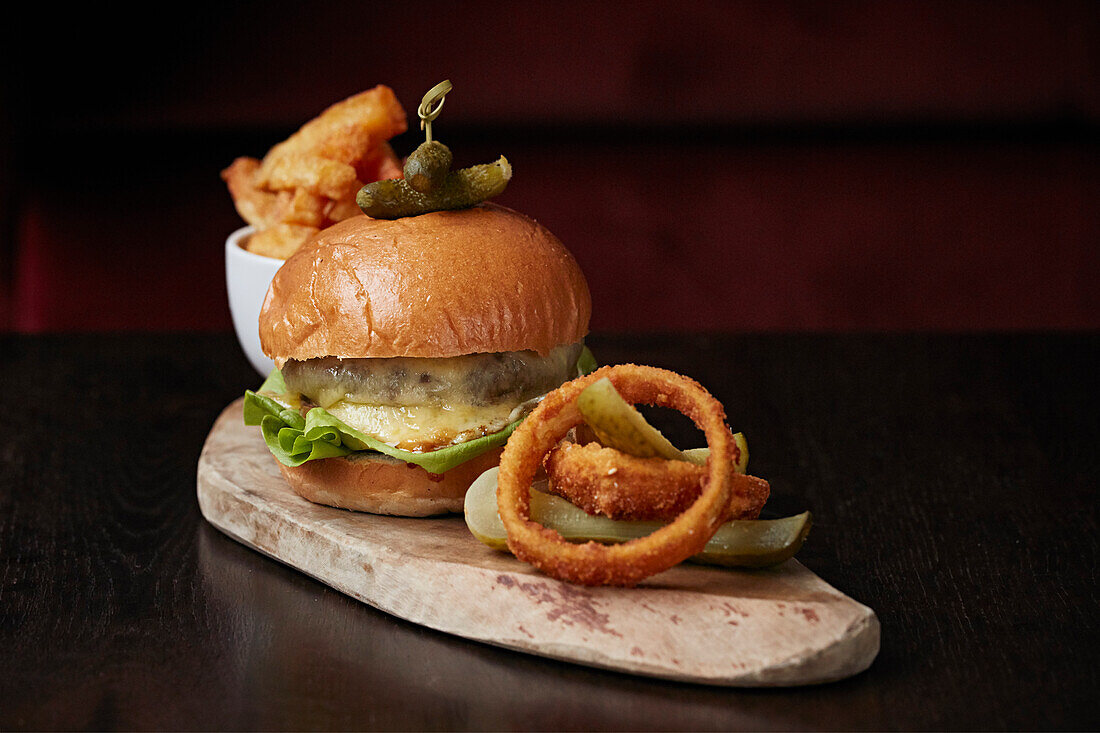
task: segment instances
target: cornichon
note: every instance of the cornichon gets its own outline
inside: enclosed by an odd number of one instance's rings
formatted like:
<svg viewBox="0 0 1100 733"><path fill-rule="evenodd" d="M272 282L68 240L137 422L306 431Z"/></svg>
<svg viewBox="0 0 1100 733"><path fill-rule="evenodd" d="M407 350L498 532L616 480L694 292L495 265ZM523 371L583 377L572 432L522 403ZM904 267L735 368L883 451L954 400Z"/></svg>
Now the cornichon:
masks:
<svg viewBox="0 0 1100 733"><path fill-rule="evenodd" d="M774 520L733 520L722 525L708 543L702 553L689 559L694 562L732 567L759 568L777 565L794 556L804 543L812 524L811 513L805 513ZM531 519L558 532L569 541L623 542L650 534L664 524L659 522L621 521L590 515L563 499L532 489L531 494ZM498 469L494 468L481 475L472 485L465 498L465 520L470 531L478 540L495 549L507 550L506 531L498 515L496 493Z"/></svg>
<svg viewBox="0 0 1100 733"><path fill-rule="evenodd" d="M393 219L438 211L467 208L498 195L503 192L512 174L511 164L502 155L496 162L474 166L449 173L439 187L427 194L416 191L403 179L377 181L366 185L358 192L357 203L360 209L369 216L380 219Z"/></svg>
<svg viewBox="0 0 1100 733"><path fill-rule="evenodd" d="M444 182L451 168L453 157L449 147L435 140L423 143L408 157L404 166L404 179L414 191L424 194L428 194L439 188Z"/></svg>

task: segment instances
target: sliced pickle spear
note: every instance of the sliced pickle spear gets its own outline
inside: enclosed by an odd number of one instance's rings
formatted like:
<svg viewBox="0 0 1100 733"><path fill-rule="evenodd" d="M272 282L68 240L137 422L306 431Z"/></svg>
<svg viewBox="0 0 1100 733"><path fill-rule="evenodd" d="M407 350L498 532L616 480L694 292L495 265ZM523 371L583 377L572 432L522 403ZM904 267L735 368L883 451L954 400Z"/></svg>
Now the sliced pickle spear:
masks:
<svg viewBox="0 0 1100 733"><path fill-rule="evenodd" d="M689 558L693 562L734 567L758 568L777 565L794 556L801 547L811 527L811 516L808 511L798 515L775 520L733 520L722 525L699 555ZM563 499L544 493L536 488L531 491L531 519L558 532L569 541L623 542L650 534L665 524L660 522L619 521L590 515ZM496 495L498 468L493 468L481 475L472 485L465 497L465 520L470 531L481 542L495 549L507 550L506 531L498 515Z"/></svg>
<svg viewBox="0 0 1100 733"><path fill-rule="evenodd" d="M614 448L630 455L644 458L659 457L671 460L687 460L683 454L655 428L648 423L638 410L624 400L609 379L605 377L588 386L578 395L577 404L580 413L604 446Z"/></svg>
<svg viewBox="0 0 1100 733"><path fill-rule="evenodd" d="M743 474L747 471L748 455L748 449L747 442L742 433L733 434L734 441L739 450L739 456L737 461L733 463L732 468L734 472ZM687 449L682 452L685 460L691 463L702 466L705 465L710 452L708 447L698 448Z"/></svg>
<svg viewBox="0 0 1100 733"><path fill-rule="evenodd" d="M738 449L738 458L735 464L735 471L739 473L746 473L749 456L747 441L742 433L738 432L733 435L735 444Z"/></svg>
<svg viewBox="0 0 1100 733"><path fill-rule="evenodd" d="M440 185L427 194L414 190L405 179L395 179L372 182L362 187L356 197L357 206L368 216L378 219L393 219L439 211L459 209L471 207L503 192L512 174L511 164L502 156L493 163L477 165L449 173Z"/></svg>
<svg viewBox="0 0 1100 733"><path fill-rule="evenodd" d="M639 411L623 399L609 379L603 378L584 389L578 397L578 408L587 423L603 445L637 457L647 458L654 457L691 462L698 465L705 465L710 449L702 448L680 451L655 428L648 423ZM732 435L739 452L738 458L733 467L737 473L746 473L748 458L748 445L741 432Z"/></svg>

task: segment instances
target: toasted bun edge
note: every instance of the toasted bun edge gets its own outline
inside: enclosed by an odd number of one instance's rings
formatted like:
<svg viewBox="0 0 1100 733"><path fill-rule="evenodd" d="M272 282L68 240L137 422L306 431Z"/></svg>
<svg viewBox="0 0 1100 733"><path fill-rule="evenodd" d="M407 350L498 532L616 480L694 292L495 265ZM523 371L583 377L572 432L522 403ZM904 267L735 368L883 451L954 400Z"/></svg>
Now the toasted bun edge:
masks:
<svg viewBox="0 0 1100 733"><path fill-rule="evenodd" d="M419 517L462 512L465 494L471 484L480 474L498 464L502 448L498 448L471 459L442 474L431 474L421 467L386 457L344 457L313 460L293 468L278 463L281 472L294 492L312 502L345 509L378 514Z"/></svg>

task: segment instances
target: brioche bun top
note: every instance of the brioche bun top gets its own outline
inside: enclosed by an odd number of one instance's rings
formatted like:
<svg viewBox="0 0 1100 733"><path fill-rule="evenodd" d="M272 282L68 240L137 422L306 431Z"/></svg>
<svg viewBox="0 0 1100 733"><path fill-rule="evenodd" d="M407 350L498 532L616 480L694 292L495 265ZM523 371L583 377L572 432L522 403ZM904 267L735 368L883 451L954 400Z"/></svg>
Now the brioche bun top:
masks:
<svg viewBox="0 0 1100 733"><path fill-rule="evenodd" d="M587 284L574 258L551 232L530 218L502 206L486 203L466 210L436 212L393 220L355 216L323 230L284 263L273 279L261 311L259 327L262 350L280 366L288 359L302 360L330 356L346 358L419 357L436 358L475 353L532 350L544 355L556 346L576 342L586 335L592 306Z"/></svg>

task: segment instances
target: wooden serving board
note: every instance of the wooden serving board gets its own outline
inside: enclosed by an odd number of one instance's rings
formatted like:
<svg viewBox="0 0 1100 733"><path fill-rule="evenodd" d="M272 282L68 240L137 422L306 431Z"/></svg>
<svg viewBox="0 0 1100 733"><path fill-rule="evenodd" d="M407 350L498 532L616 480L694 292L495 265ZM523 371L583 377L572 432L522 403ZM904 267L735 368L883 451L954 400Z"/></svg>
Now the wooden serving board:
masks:
<svg viewBox="0 0 1100 733"><path fill-rule="evenodd" d="M873 611L835 590L795 560L770 570L742 571L684 564L655 576L633 589L581 587L553 580L507 554L487 548L470 535L461 516L441 518L399 518L364 514L313 504L297 496L284 482L257 429L243 426L240 399L224 409L207 438L198 466L198 500L205 518L229 536L378 609L424 626L481 642L574 663L673 680L732 686L783 686L827 682L856 674L869 666L879 650L879 623Z"/></svg>

